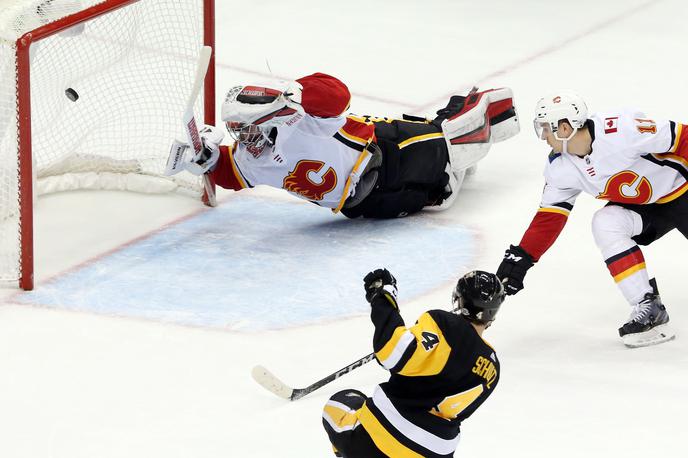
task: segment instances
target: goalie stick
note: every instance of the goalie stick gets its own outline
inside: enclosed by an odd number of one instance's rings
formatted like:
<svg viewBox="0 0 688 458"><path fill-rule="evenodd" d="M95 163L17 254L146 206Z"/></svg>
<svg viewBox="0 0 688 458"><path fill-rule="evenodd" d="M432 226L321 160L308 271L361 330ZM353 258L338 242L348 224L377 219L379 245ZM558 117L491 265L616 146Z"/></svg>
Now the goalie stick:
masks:
<svg viewBox="0 0 688 458"><path fill-rule="evenodd" d="M187 140L193 149L195 154L200 153L203 147L197 123L194 114L194 106L203 84L211 56L212 48L208 46L203 46L199 54L193 88L188 100L184 114L182 119L187 136ZM205 192L204 203L209 206L215 207L217 202L214 184L206 172L202 177Z"/></svg>
<svg viewBox="0 0 688 458"><path fill-rule="evenodd" d="M361 366L373 360L374 358L374 353L365 356L343 368L304 388L291 388L280 380L264 367L259 365L254 367L252 371L252 376L255 381L269 391L280 397L293 401L297 400L316 390Z"/></svg>

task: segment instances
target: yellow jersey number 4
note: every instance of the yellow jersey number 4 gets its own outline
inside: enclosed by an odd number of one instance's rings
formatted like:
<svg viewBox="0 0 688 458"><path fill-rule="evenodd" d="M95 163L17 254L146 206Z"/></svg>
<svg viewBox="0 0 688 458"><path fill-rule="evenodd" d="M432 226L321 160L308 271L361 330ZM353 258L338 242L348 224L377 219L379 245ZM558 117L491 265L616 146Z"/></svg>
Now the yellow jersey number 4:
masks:
<svg viewBox="0 0 688 458"><path fill-rule="evenodd" d="M451 420L455 418L481 395L484 390L483 385L481 384L457 394L446 397L446 398L429 412L444 419Z"/></svg>

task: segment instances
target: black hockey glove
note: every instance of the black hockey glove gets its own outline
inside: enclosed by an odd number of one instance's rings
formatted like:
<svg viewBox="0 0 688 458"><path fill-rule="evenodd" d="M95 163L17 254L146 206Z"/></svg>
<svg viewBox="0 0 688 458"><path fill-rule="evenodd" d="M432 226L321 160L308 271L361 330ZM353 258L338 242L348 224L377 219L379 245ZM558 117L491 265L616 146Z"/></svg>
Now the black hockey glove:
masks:
<svg viewBox="0 0 688 458"><path fill-rule="evenodd" d="M397 293L396 280L392 274L386 269L376 269L365 276L363 280L366 294L366 300L372 304L372 303L378 295L382 294L386 297L393 307L398 309L396 298Z"/></svg>
<svg viewBox="0 0 688 458"><path fill-rule="evenodd" d="M460 112L463 108L466 100L466 96L460 96L456 95L451 97L446 107L441 109L436 112L437 116L433 121L433 123L439 126L444 119L447 119L456 114Z"/></svg>
<svg viewBox="0 0 688 458"><path fill-rule="evenodd" d="M497 270L496 274L503 284L507 295L511 295L515 294L524 288L523 281L527 272L534 264L532 258L524 249L519 246L512 245L505 252L504 258Z"/></svg>

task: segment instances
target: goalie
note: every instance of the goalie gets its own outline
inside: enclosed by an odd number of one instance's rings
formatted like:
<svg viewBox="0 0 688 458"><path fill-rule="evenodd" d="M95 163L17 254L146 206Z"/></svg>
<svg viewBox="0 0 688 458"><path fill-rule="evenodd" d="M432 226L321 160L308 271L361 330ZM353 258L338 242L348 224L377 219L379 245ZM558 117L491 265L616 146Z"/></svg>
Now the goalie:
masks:
<svg viewBox="0 0 688 458"><path fill-rule="evenodd" d="M240 190L262 184L284 189L297 196L350 217L387 218L406 216L426 208L444 210L453 204L467 170L486 155L492 143L506 140L519 132L519 126L510 89L504 88L471 93L467 96L454 96L433 120L406 116L402 119L363 117L344 114L349 107L351 96L346 86L336 78L322 73L316 73L294 81L278 83L274 87L237 86L230 89L222 106L222 118L234 144L221 145L224 135L219 129L208 126L201 130L204 148L199 154L174 163L181 163L173 173L183 168L197 175L208 173L217 185L227 189ZM171 157L187 154L188 146L176 141L172 148Z"/></svg>

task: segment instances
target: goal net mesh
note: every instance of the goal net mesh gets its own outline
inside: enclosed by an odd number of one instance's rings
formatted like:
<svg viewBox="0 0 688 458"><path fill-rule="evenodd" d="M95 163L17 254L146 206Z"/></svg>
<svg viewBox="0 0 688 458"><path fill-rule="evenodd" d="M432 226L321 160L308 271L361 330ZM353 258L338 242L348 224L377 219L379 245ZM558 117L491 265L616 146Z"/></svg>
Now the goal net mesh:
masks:
<svg viewBox="0 0 688 458"><path fill-rule="evenodd" d="M162 176L171 142L174 138L184 139L181 117L193 85L197 60L203 41L203 0L140 0L93 18L33 43L30 48L31 144L34 179L34 195L73 189L117 189L144 192L163 192L176 191L200 197L203 187L199 179L185 172L171 178ZM91 7L111 3L107 1L71 0L0 0L0 282L17 280L20 269L20 231L22 212L32 209L20 209L18 116L26 108L17 106L17 81L16 40L27 32ZM195 106L197 119L202 120L202 96Z"/></svg>

